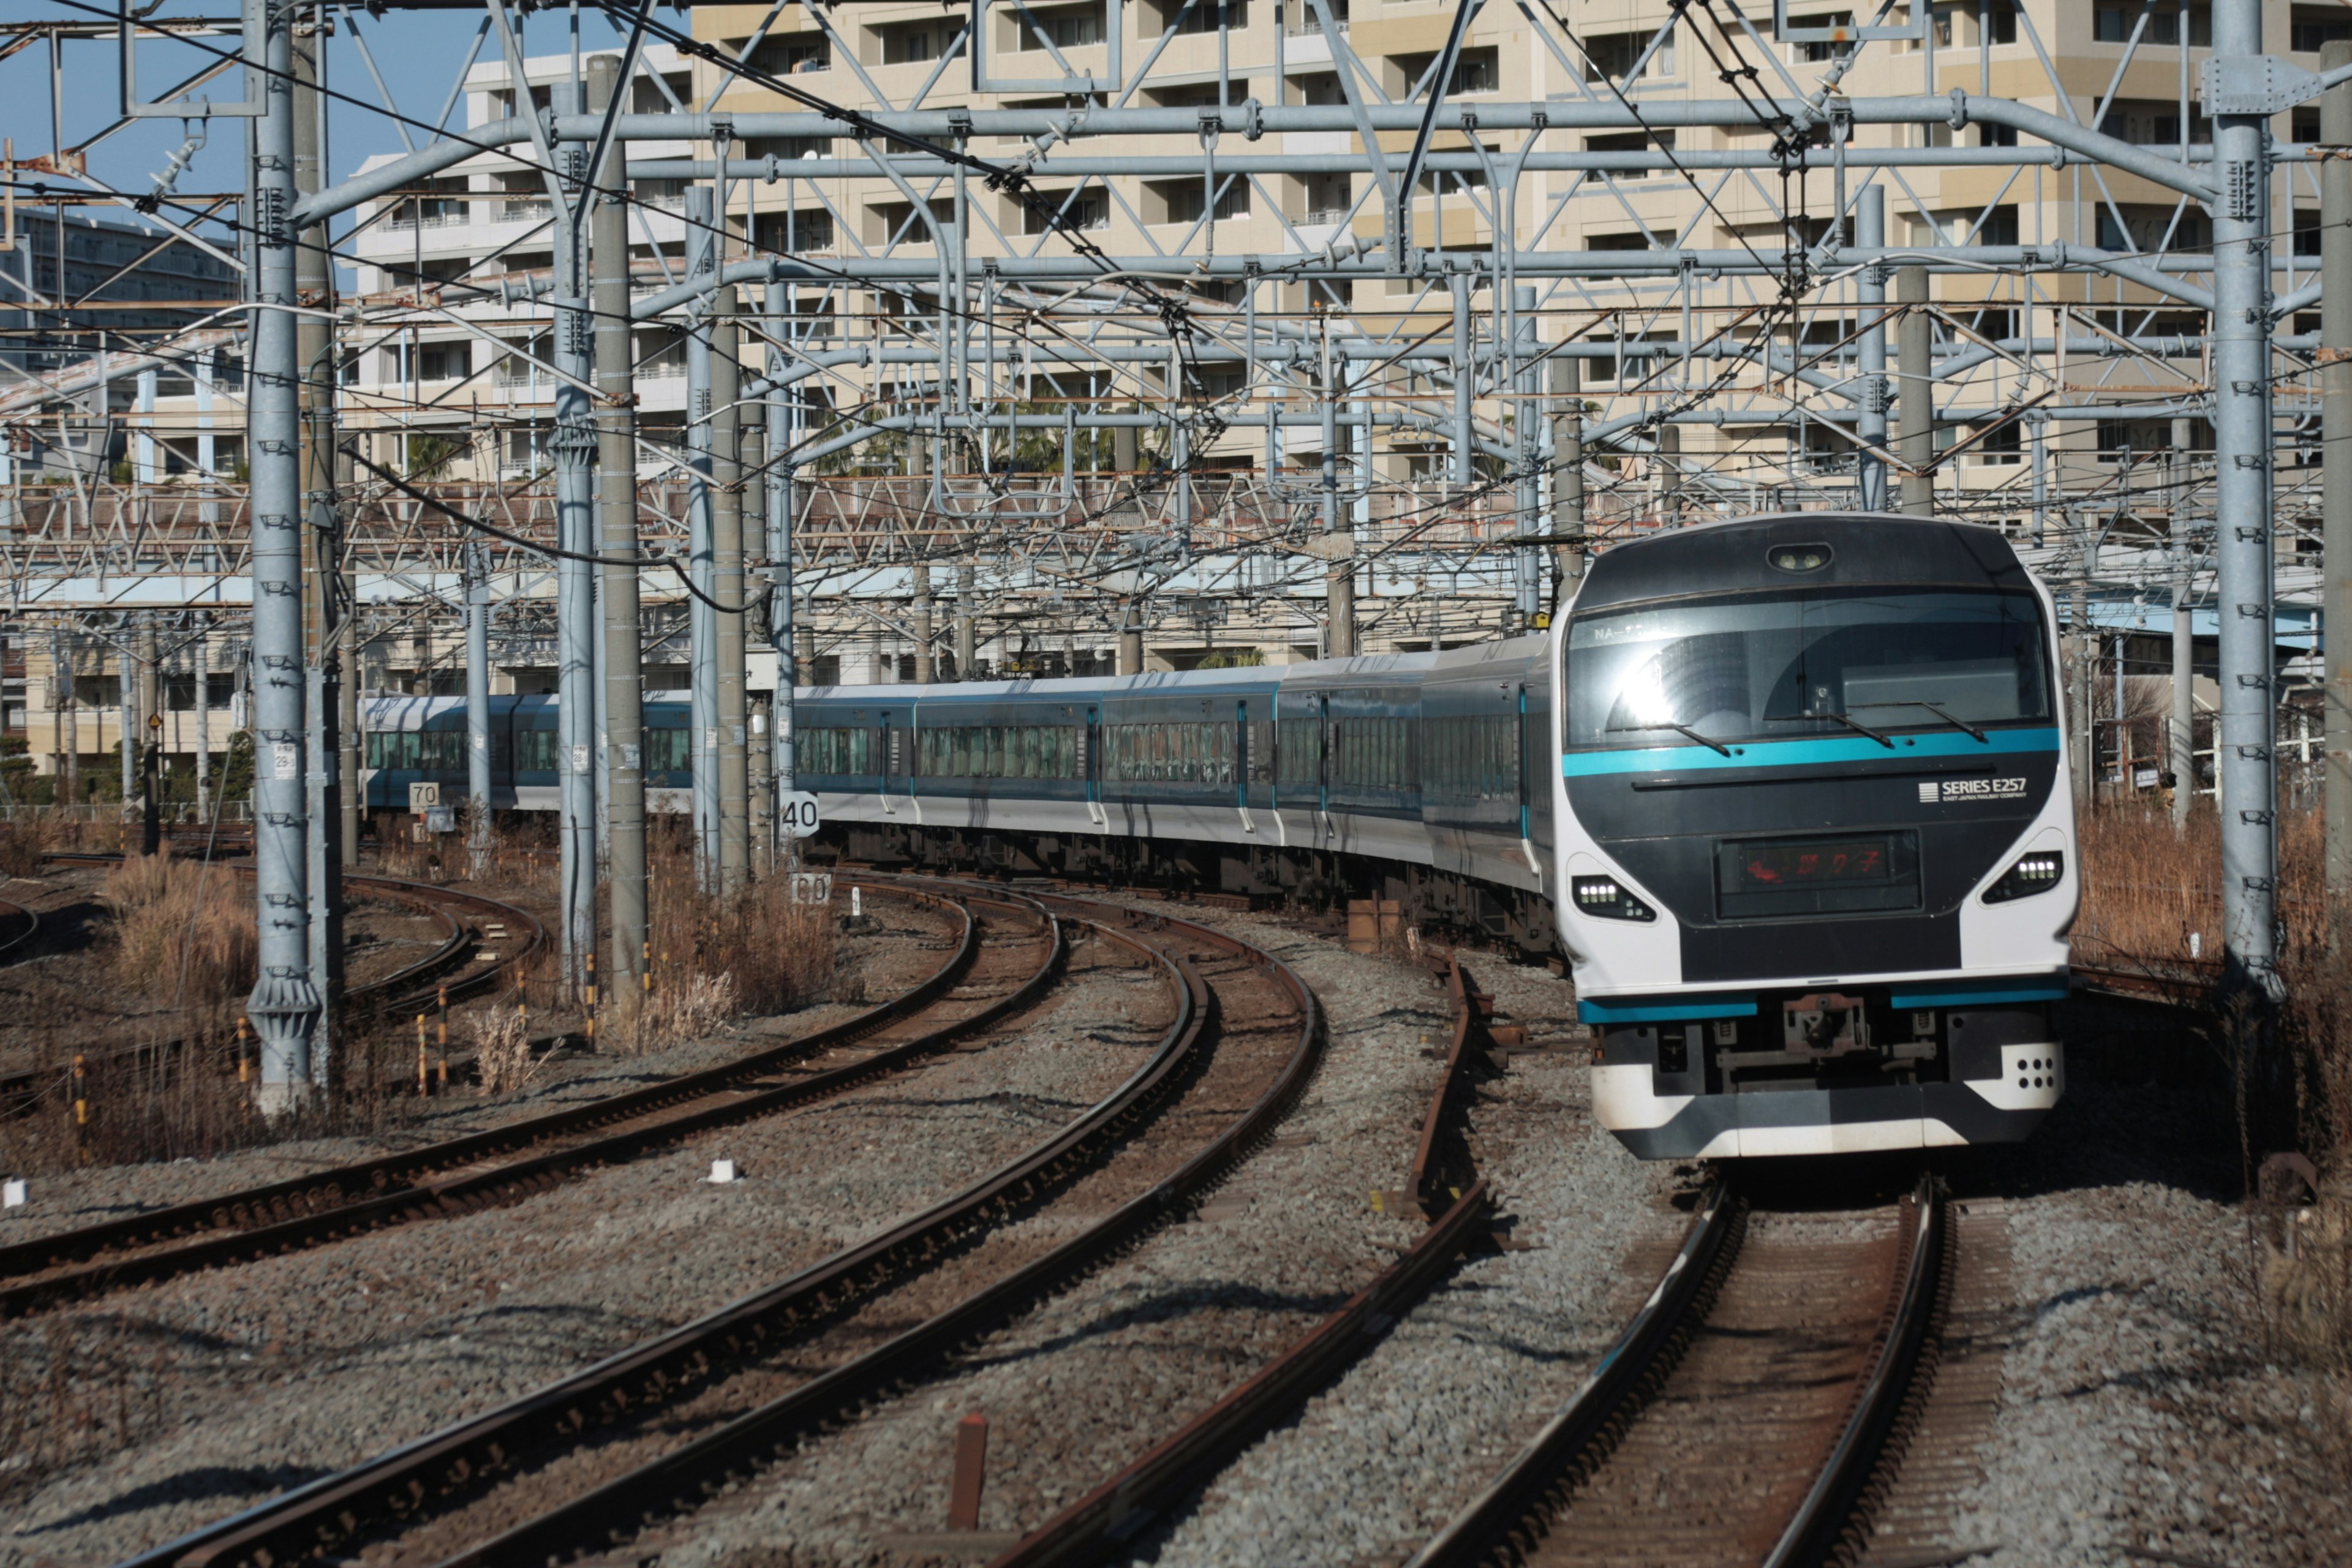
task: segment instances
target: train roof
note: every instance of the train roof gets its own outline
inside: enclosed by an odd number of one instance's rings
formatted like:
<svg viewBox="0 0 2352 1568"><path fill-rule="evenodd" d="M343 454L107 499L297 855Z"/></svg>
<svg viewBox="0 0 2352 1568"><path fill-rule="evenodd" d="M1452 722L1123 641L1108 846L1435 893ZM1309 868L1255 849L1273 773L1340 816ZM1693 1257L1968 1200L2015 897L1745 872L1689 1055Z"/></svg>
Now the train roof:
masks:
<svg viewBox="0 0 2352 1568"><path fill-rule="evenodd" d="M2006 538L1996 528L1953 519L1892 514L1811 512L1777 514L1706 522L1620 544L1593 558L1575 604L1579 613L1616 604L1696 595L1793 588L1902 584L2026 591L2031 578ZM1825 543L1831 558L1820 570L1797 574L1773 567L1767 554L1777 546Z"/></svg>
<svg viewBox="0 0 2352 1568"><path fill-rule="evenodd" d="M814 686L796 689L796 700L845 700L919 703L996 702L1024 699L1087 700L1221 691L1265 691L1293 684L1344 686L1389 683L1400 677L1417 681L1430 671L1473 666L1498 659L1529 658L1541 648L1543 638L1536 637L1486 643L1444 651L1368 655L1286 665L1152 672L1131 676L910 684Z"/></svg>

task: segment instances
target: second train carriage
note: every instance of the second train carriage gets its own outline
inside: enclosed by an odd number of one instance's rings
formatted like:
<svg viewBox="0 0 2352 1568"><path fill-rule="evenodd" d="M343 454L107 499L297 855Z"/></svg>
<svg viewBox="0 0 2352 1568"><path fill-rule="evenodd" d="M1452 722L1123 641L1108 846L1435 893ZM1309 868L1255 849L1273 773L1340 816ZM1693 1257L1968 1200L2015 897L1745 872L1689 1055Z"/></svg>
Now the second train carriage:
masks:
<svg viewBox="0 0 2352 1568"><path fill-rule="evenodd" d="M362 787L366 811L377 815L407 813L412 783L437 783L445 804L461 803L469 786L467 703L462 696L376 698L363 703ZM559 702L552 695L506 696L488 700L492 810L552 813L559 805ZM650 700L644 704L648 810L688 811L691 784L688 702Z"/></svg>

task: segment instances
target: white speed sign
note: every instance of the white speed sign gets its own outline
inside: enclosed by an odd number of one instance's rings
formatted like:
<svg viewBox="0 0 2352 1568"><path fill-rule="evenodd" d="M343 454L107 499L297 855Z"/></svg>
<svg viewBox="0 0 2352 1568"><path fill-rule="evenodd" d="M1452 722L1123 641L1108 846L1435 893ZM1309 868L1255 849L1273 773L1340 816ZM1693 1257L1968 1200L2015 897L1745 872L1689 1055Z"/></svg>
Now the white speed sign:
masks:
<svg viewBox="0 0 2352 1568"><path fill-rule="evenodd" d="M798 839L814 836L820 828L818 803L814 795L803 792L788 792L780 800L780 826L784 837Z"/></svg>

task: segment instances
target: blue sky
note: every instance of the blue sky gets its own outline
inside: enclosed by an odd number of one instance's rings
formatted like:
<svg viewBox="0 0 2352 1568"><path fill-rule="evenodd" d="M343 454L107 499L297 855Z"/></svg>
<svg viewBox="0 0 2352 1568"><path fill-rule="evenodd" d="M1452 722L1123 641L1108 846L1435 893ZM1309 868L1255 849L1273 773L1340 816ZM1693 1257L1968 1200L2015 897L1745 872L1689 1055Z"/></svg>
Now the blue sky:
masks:
<svg viewBox="0 0 2352 1568"><path fill-rule="evenodd" d="M402 114L428 122L440 110L485 13L480 11L391 12L377 20L354 5L358 31ZM381 109L382 96L340 12L327 58L329 87L356 100L330 105L330 177L346 178L370 155L404 151L399 132ZM68 146L104 129L119 115L117 50L110 36L100 40L67 40L63 47L62 130ZM52 145L51 66L47 43L36 43L0 63L0 135L12 137L19 158L48 153ZM191 132L178 119L132 123L90 151L89 174L129 195L143 194ZM237 120L213 121L204 146L176 184L178 194L240 191L243 130ZM137 76L142 92L152 93L177 82L214 57L186 44L158 40L141 45ZM516 16L526 55L557 54L569 48L573 17L559 9ZM0 0L0 20L95 20L90 12L52 0ZM578 17L582 49L617 48L624 39L599 11L583 7ZM232 16L237 8L226 0L165 0L157 17ZM230 101L242 90L234 74L225 73L198 91ZM495 28L483 45L480 59L496 58L499 47ZM463 125L462 103L450 115L451 127ZM235 47L227 38L205 39L215 48ZM421 146L428 138L421 126L409 130ZM99 8L113 15L110 0Z"/></svg>

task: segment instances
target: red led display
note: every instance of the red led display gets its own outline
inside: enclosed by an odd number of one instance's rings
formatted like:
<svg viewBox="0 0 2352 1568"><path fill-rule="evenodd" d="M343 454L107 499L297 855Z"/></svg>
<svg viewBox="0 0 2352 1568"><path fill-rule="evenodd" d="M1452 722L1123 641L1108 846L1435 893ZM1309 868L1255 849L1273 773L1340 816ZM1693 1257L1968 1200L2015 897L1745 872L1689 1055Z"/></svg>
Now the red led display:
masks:
<svg viewBox="0 0 2352 1568"><path fill-rule="evenodd" d="M1754 886L1782 887L1884 880L1889 873L1888 847L1884 837L1840 841L1750 845L1743 858L1744 880Z"/></svg>

